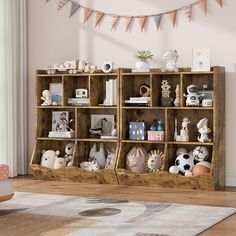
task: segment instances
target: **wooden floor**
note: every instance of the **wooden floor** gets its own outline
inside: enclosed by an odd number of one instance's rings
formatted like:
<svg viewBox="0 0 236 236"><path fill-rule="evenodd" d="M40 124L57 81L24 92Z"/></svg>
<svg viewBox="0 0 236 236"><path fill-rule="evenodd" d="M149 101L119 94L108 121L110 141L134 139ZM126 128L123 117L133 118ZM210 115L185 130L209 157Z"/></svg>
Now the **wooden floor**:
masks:
<svg viewBox="0 0 236 236"><path fill-rule="evenodd" d="M78 196L94 196L104 198L111 198L133 200L140 200L153 201L177 203L190 204L215 206L234 207L236 208L236 188L228 188L223 191L194 191L174 189L158 189L154 187L141 187L131 186L109 185L94 185L81 183L48 181L35 180L31 178L16 178L14 181L14 187L15 191L19 191L41 193L60 194ZM236 236L236 214L235 214L200 234L202 236L207 236L211 235L218 236Z"/></svg>

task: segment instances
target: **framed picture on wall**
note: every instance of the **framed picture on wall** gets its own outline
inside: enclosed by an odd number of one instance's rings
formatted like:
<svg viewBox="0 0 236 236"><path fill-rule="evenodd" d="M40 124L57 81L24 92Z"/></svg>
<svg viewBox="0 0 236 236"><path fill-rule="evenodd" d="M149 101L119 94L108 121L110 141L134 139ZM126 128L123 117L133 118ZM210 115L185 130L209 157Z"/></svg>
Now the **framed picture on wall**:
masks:
<svg viewBox="0 0 236 236"><path fill-rule="evenodd" d="M209 72L210 70L210 48L193 48L192 55L192 71L195 72Z"/></svg>
<svg viewBox="0 0 236 236"><path fill-rule="evenodd" d="M50 83L49 90L51 91L52 95L52 101L57 103L57 105L62 105L62 101L63 87L62 83Z"/></svg>

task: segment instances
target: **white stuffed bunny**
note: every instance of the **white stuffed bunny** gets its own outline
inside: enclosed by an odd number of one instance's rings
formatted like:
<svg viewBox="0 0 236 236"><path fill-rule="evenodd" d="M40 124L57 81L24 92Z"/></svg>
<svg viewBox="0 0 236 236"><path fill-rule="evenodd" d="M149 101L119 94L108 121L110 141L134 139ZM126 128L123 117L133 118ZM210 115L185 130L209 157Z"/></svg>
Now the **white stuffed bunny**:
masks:
<svg viewBox="0 0 236 236"><path fill-rule="evenodd" d="M55 162L58 157L60 153L60 151L48 150L43 150L42 153L41 162L40 164L41 166L53 169L54 167Z"/></svg>

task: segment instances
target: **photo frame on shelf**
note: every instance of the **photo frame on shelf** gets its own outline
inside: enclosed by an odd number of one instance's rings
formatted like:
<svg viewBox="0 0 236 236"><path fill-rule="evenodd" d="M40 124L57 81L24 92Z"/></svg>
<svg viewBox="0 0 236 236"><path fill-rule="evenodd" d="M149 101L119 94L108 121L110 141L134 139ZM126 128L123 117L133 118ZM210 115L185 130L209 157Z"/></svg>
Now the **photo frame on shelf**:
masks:
<svg viewBox="0 0 236 236"><path fill-rule="evenodd" d="M52 96L52 101L57 103L57 105L62 105L63 88L63 84L61 83L50 83L49 88L50 92L51 90Z"/></svg>
<svg viewBox="0 0 236 236"><path fill-rule="evenodd" d="M210 48L193 48L192 53L192 72L209 72L210 70Z"/></svg>
<svg viewBox="0 0 236 236"><path fill-rule="evenodd" d="M60 131L61 123L62 123L61 120L67 121L65 122L68 123L69 121L69 112L67 111L53 111L52 114L52 130L50 131Z"/></svg>
<svg viewBox="0 0 236 236"><path fill-rule="evenodd" d="M92 113L91 118L91 123L90 134L94 135L103 136L112 136L112 129L114 128L115 122L115 115L94 114L94 116Z"/></svg>

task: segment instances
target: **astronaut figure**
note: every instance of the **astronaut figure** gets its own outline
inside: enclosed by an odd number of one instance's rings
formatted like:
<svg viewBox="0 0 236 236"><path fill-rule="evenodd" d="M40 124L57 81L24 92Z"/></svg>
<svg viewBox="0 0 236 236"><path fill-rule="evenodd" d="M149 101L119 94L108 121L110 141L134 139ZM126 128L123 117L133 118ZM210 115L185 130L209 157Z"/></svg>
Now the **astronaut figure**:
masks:
<svg viewBox="0 0 236 236"><path fill-rule="evenodd" d="M198 93L198 89L196 85L190 85L188 86L187 87L187 93L189 94L185 95L185 94L183 95L187 98L186 101L186 106L199 106L200 104L199 97L203 96L204 95L199 95Z"/></svg>

